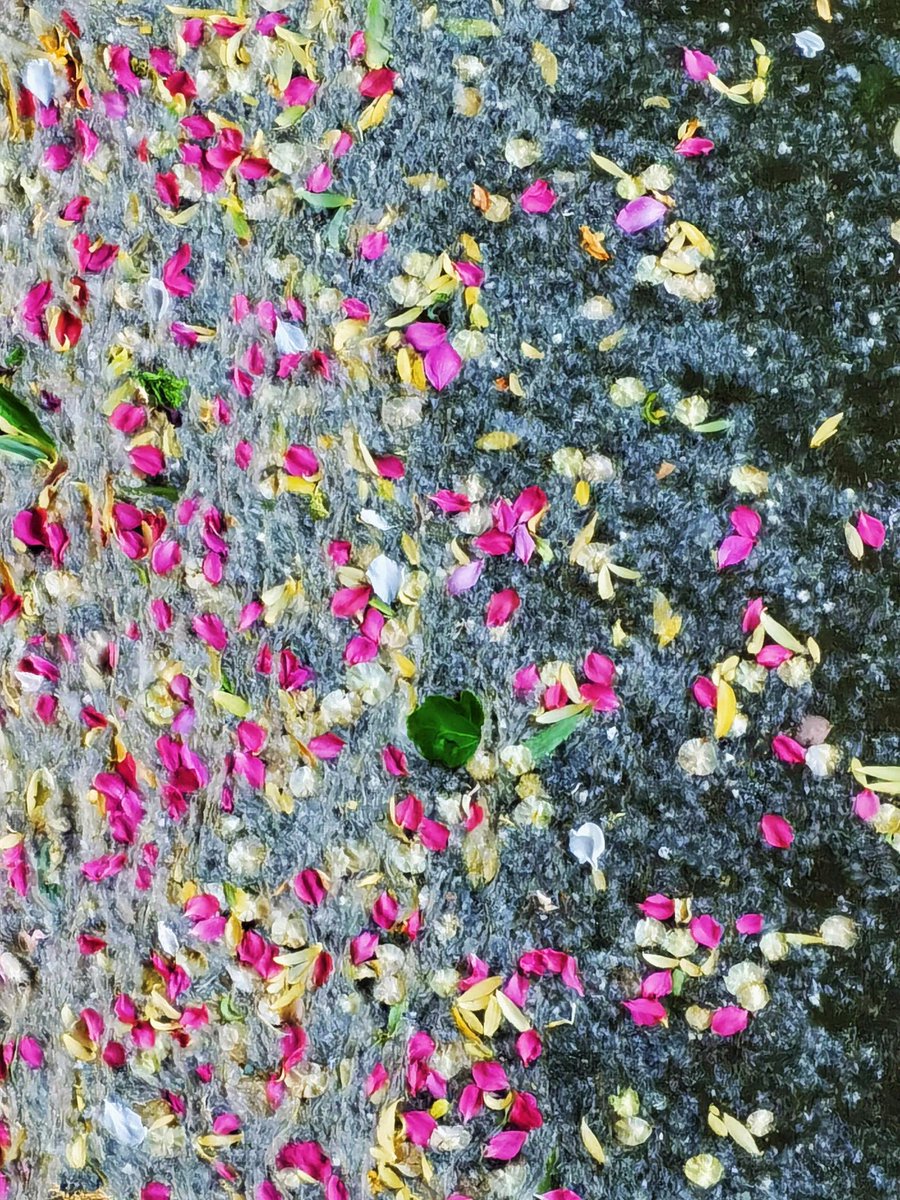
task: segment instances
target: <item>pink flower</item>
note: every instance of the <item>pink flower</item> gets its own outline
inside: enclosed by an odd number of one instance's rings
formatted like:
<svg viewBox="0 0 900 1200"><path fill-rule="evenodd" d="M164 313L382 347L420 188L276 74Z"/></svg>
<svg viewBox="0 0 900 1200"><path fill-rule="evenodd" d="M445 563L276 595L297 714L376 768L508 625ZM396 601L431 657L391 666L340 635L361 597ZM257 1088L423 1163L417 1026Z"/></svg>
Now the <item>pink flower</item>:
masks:
<svg viewBox="0 0 900 1200"><path fill-rule="evenodd" d="M635 1025L642 1026L653 1026L664 1024L667 1020L667 1012L663 1005L656 999L642 998L624 1001L623 1005L629 1012Z"/></svg>
<svg viewBox="0 0 900 1200"><path fill-rule="evenodd" d="M705 82L710 74L718 74L718 67L712 58L701 51L684 48L683 57L683 63L685 72L691 80L698 82Z"/></svg>
<svg viewBox="0 0 900 1200"><path fill-rule="evenodd" d="M763 929L764 919L762 914L752 913L747 913L740 916L735 923L735 927L738 932L743 935L753 935L758 933Z"/></svg>
<svg viewBox="0 0 900 1200"><path fill-rule="evenodd" d="M638 906L645 916L662 921L669 919L673 916L675 907L673 900L661 894L653 894Z"/></svg>
<svg viewBox="0 0 900 1200"><path fill-rule="evenodd" d="M636 198L628 202L618 213L616 217L616 224L627 234L635 234L642 231L663 219L668 209L662 202L651 196L645 195Z"/></svg>
<svg viewBox="0 0 900 1200"><path fill-rule="evenodd" d="M546 180L538 179L527 188L520 198L520 205L526 213L532 214L549 212L556 202L557 197L552 188Z"/></svg>
<svg viewBox="0 0 900 1200"><path fill-rule="evenodd" d="M506 625L520 606L521 600L515 589L509 588L494 594L489 601L486 612L485 623L488 628L497 628Z"/></svg>
<svg viewBox="0 0 900 1200"><path fill-rule="evenodd" d="M690 924L690 934L698 944L710 948L714 948L719 945L722 935L723 927L719 924L709 915L702 916L693 918Z"/></svg>
<svg viewBox="0 0 900 1200"><path fill-rule="evenodd" d="M766 842L774 848L785 849L791 846L794 839L794 831L785 818L776 814L765 814L762 818L760 824L761 831Z"/></svg>
<svg viewBox="0 0 900 1200"><path fill-rule="evenodd" d="M578 1194L567 1188L556 1188L544 1193L539 1194L539 1200L583 1200Z"/></svg>
<svg viewBox="0 0 900 1200"><path fill-rule="evenodd" d="M708 155L714 148L714 144L710 139L699 137L689 137L681 140L675 147L675 153L687 157L692 157Z"/></svg>
<svg viewBox="0 0 900 1200"><path fill-rule="evenodd" d="M886 534L884 524L878 519L866 513L861 511L857 520L856 530L864 544L876 550L883 546Z"/></svg>
<svg viewBox="0 0 900 1200"><path fill-rule="evenodd" d="M806 752L804 747L794 739L784 734L779 734L772 740L772 748L775 755L779 760L791 765L804 764Z"/></svg>
<svg viewBox="0 0 900 1200"><path fill-rule="evenodd" d="M730 1005L715 1010L711 1016L710 1028L713 1033L722 1037L730 1037L744 1030L747 1026L749 1018L749 1013L741 1007Z"/></svg>
<svg viewBox="0 0 900 1200"><path fill-rule="evenodd" d="M361 257L367 261L374 261L382 257L388 248L389 243L387 234L381 231L365 234L360 240L359 246Z"/></svg>
<svg viewBox="0 0 900 1200"><path fill-rule="evenodd" d="M192 253L190 244L184 244L166 262L163 269L162 280L168 292L172 295L180 297L189 297L192 293L196 284L184 272L191 259Z"/></svg>
<svg viewBox="0 0 900 1200"><path fill-rule="evenodd" d="M462 367L462 359L456 351L448 341L444 341L430 348L424 356L424 370L427 379L437 391L441 391L456 379Z"/></svg>
<svg viewBox="0 0 900 1200"><path fill-rule="evenodd" d="M522 1149L527 1137L527 1131L508 1130L496 1134L489 1140L484 1151L484 1157L499 1161L510 1161L516 1157Z"/></svg>
<svg viewBox="0 0 900 1200"><path fill-rule="evenodd" d="M872 821L880 810L880 802L878 796L869 789L863 789L854 797L853 810L854 814L866 823Z"/></svg>

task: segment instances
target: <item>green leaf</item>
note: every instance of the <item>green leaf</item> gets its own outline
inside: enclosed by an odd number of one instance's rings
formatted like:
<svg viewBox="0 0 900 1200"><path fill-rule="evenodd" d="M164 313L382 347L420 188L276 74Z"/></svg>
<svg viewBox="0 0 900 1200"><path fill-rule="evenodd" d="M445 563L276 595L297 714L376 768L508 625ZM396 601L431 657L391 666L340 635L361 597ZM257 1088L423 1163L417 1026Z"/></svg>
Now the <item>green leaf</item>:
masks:
<svg viewBox="0 0 900 1200"><path fill-rule="evenodd" d="M499 36L500 30L494 23L483 19L471 18L473 19L451 19L444 22L444 27L448 33L461 38L483 38Z"/></svg>
<svg viewBox="0 0 900 1200"><path fill-rule="evenodd" d="M731 421L726 419L720 419L693 426L693 432L704 433L715 433L725 431L731 429Z"/></svg>
<svg viewBox="0 0 900 1200"><path fill-rule="evenodd" d="M337 209L328 224L326 231L326 243L331 249L340 250L342 237L344 232L343 227L348 215L346 206Z"/></svg>
<svg viewBox="0 0 900 1200"><path fill-rule="evenodd" d="M336 209L351 205L356 201L351 197L332 192L314 193L310 192L305 189L297 189L297 196L307 202L313 209L326 210Z"/></svg>
<svg viewBox="0 0 900 1200"><path fill-rule="evenodd" d="M484 713L481 703L473 693L464 690L456 700L442 695L429 696L407 719L407 734L426 760L442 763L451 768L460 767L470 759L480 744Z"/></svg>
<svg viewBox="0 0 900 1200"><path fill-rule="evenodd" d="M48 457L47 452L42 448L31 443L10 436L0 435L0 453L24 459L31 462L45 461Z"/></svg>
<svg viewBox="0 0 900 1200"><path fill-rule="evenodd" d="M150 402L157 407L180 409L186 398L188 387L188 380L180 378L164 367L154 371L138 371L132 377L146 393Z"/></svg>
<svg viewBox="0 0 900 1200"><path fill-rule="evenodd" d="M567 739L590 714L592 710L588 708L544 727L541 731L523 743L530 751L535 762L551 754L563 741Z"/></svg>
<svg viewBox="0 0 900 1200"><path fill-rule="evenodd" d="M43 448L49 457L56 457L56 444L31 411L4 385L0 384L0 427L5 432L17 435Z"/></svg>
<svg viewBox="0 0 900 1200"><path fill-rule="evenodd" d="M387 0L368 0L365 30L365 42L366 48L365 61L370 70L384 68L391 58L388 24L389 14Z"/></svg>

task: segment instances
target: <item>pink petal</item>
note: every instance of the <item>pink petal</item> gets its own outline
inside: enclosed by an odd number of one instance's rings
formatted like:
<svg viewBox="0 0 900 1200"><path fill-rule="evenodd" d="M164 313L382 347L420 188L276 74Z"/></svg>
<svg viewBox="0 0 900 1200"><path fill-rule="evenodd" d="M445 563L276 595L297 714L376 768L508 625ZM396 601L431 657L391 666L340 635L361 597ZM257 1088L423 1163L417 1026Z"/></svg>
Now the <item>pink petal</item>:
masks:
<svg viewBox="0 0 900 1200"><path fill-rule="evenodd" d="M675 907L674 900L661 894L653 894L638 906L645 916L662 921L669 919L673 916Z"/></svg>
<svg viewBox="0 0 900 1200"><path fill-rule="evenodd" d="M522 1063L526 1067L530 1065L540 1057L543 1051L541 1038L533 1029L520 1033L516 1040L516 1051Z"/></svg>
<svg viewBox="0 0 900 1200"><path fill-rule="evenodd" d="M618 213L616 217L616 224L627 234L634 234L640 232L666 217L667 207L660 201L646 194L629 201Z"/></svg>
<svg viewBox="0 0 900 1200"><path fill-rule="evenodd" d="M518 1155L524 1146L527 1136L527 1131L508 1130L495 1134L486 1145L484 1152L484 1157L500 1161L510 1161Z"/></svg>
<svg viewBox="0 0 900 1200"><path fill-rule="evenodd" d="M874 549L879 549L883 546L886 534L884 524L878 519L864 512L860 512L857 521L856 530L864 544Z"/></svg>
<svg viewBox="0 0 900 1200"><path fill-rule="evenodd" d="M462 360L450 343L445 341L433 347L424 356L424 371L428 380L436 390L440 391L453 382L460 372L462 365Z"/></svg>
<svg viewBox="0 0 900 1200"><path fill-rule="evenodd" d="M286 473L292 476L307 477L314 476L320 469L320 464L315 454L310 447L304 445L292 444L285 453L283 465Z"/></svg>
<svg viewBox="0 0 900 1200"><path fill-rule="evenodd" d="M704 708L712 708L716 706L717 690L715 685L708 677L699 677L692 685L692 693L697 703Z"/></svg>
<svg viewBox="0 0 900 1200"><path fill-rule="evenodd" d="M681 140L675 147L675 152L685 157L693 157L707 155L715 148L713 142L707 138L697 137L689 137Z"/></svg>
<svg viewBox="0 0 900 1200"><path fill-rule="evenodd" d="M359 242L361 256L367 261L374 261L382 257L388 247L388 235L383 232L373 232L363 236Z"/></svg>
<svg viewBox="0 0 900 1200"><path fill-rule="evenodd" d="M754 540L758 536L761 526L761 520L758 514L747 506L738 506L729 513L729 519L737 534Z"/></svg>
<svg viewBox="0 0 900 1200"><path fill-rule="evenodd" d="M736 920L735 925L736 930L743 935L751 935L759 933L763 929L764 919L762 914L752 913L747 913L742 915Z"/></svg>
<svg viewBox="0 0 900 1200"><path fill-rule="evenodd" d="M776 644L770 644L763 647L756 656L756 661L761 665L769 669L776 668L786 661L793 657L793 652L786 648Z"/></svg>
<svg viewBox="0 0 900 1200"><path fill-rule="evenodd" d="M404 333L406 340L415 350L424 353L447 340L447 327L437 322L415 322L407 327Z"/></svg>
<svg viewBox="0 0 900 1200"><path fill-rule="evenodd" d="M721 940L723 929L710 915L705 915L693 918L690 924L690 934L698 944L710 948L715 948Z"/></svg>
<svg viewBox="0 0 900 1200"><path fill-rule="evenodd" d="M760 825L761 831L766 842L774 848L786 849L791 845L794 839L794 832L790 824L782 816L775 814L765 814L761 820Z"/></svg>
<svg viewBox="0 0 900 1200"><path fill-rule="evenodd" d="M697 82L704 82L710 74L717 74L718 68L713 59L701 51L684 48L683 59L684 70L690 79Z"/></svg>
<svg viewBox="0 0 900 1200"><path fill-rule="evenodd" d="M656 999L671 993L673 988L672 971L667 969L654 972L644 978L641 984L641 994L643 998Z"/></svg>
<svg viewBox="0 0 900 1200"><path fill-rule="evenodd" d="M509 1090L509 1083L504 1069L500 1063L492 1061L474 1063L472 1067L472 1076L475 1083L483 1092L504 1092Z"/></svg>
<svg viewBox="0 0 900 1200"><path fill-rule="evenodd" d="M741 1007L730 1005L718 1009L712 1013L710 1028L713 1033L722 1037L731 1037L747 1028L749 1017L749 1013Z"/></svg>
<svg viewBox="0 0 900 1200"><path fill-rule="evenodd" d="M489 601L486 612L485 623L487 627L492 628L502 627L508 622L520 606L521 600L515 589L510 588L494 594Z"/></svg>
<svg viewBox="0 0 900 1200"><path fill-rule="evenodd" d="M538 179L526 189L520 198L520 205L524 211L531 214L548 212L555 205L557 198L547 180Z"/></svg>
<svg viewBox="0 0 900 1200"><path fill-rule="evenodd" d="M431 1117L429 1113L424 1111L409 1111L400 1114L402 1119L407 1138L415 1145L423 1147L427 1146L432 1135L437 1126L435 1119Z"/></svg>
<svg viewBox="0 0 900 1200"><path fill-rule="evenodd" d="M642 1026L655 1026L667 1021L667 1012L663 1005L657 1000L649 998L639 998L631 1000L624 1001L623 1005L629 1012L635 1025Z"/></svg>
<svg viewBox="0 0 900 1200"><path fill-rule="evenodd" d="M773 752L779 760L791 765L797 765L805 762L806 751L804 747L794 739L786 735L780 734L773 739L772 746Z"/></svg>
<svg viewBox="0 0 900 1200"><path fill-rule="evenodd" d="M762 598L756 598L747 605L742 618L742 632L749 633L756 629L760 622L761 614L764 606Z"/></svg>
<svg viewBox="0 0 900 1200"><path fill-rule="evenodd" d="M854 798L853 810L855 815L865 822L873 820L880 810L880 802L878 796L869 789L862 789Z"/></svg>
<svg viewBox="0 0 900 1200"><path fill-rule="evenodd" d="M742 536L732 535L723 539L718 549L717 564L719 570L742 562L748 558L755 545L754 539Z"/></svg>

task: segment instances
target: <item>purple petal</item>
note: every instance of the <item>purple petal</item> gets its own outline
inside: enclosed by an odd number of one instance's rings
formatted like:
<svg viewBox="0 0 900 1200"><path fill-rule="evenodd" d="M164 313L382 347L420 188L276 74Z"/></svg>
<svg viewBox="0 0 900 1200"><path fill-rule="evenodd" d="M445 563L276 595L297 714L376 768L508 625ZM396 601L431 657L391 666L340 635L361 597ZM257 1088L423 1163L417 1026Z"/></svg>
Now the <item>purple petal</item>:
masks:
<svg viewBox="0 0 900 1200"><path fill-rule="evenodd" d="M629 201L619 212L616 217L616 223L627 234L637 233L662 219L665 215L667 210L665 205L654 197L645 195Z"/></svg>
<svg viewBox="0 0 900 1200"><path fill-rule="evenodd" d="M468 563L457 567L450 575L447 582L447 590L450 595L457 596L473 588L479 580L484 568L484 559L475 559Z"/></svg>

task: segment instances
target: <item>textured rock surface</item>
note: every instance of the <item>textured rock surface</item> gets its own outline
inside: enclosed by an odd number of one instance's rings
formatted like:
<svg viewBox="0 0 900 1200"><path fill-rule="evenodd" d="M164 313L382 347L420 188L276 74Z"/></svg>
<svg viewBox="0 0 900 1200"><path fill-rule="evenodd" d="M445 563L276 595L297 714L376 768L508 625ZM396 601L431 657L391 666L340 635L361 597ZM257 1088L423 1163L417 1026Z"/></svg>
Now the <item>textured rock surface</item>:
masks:
<svg viewBox="0 0 900 1200"><path fill-rule="evenodd" d="M37 412L68 466L49 505L72 539L62 569L10 539L14 514L41 503L48 468L9 459L2 472L2 551L26 611L0 628L4 658L3 801L7 828L24 836L27 894L3 893L3 1042L30 1035L44 1047L42 1068L12 1064L0 1100L12 1140L4 1169L13 1196L92 1193L129 1200L156 1179L174 1196L255 1196L273 1171L284 1142L320 1141L354 1199L368 1194L376 1121L388 1098L424 1110L403 1088L408 1037L427 1029L454 1067L447 1126L468 1073L461 1036L433 979L475 953L506 980L524 951L550 945L577 957L584 998L550 978L534 983L525 1008L545 1047L537 1064L521 1068L506 1025L492 1043L516 1087L535 1093L545 1119L513 1166L490 1169L481 1152L500 1115L476 1118L467 1148L427 1153L436 1177L427 1183L412 1152L412 1195L524 1196L555 1186L613 1200L696 1195L682 1164L700 1152L722 1158L721 1197L892 1197L898 1175L896 850L852 812L850 761L898 762L900 384L897 355L897 158L890 145L900 106L896 4L836 0L830 24L801 4L581 3L555 16L530 3L393 8L391 66L401 74L387 117L335 165L335 190L356 200L342 228L289 195L322 160L325 132L354 125L364 105L346 43L366 14L314 5L324 22L309 30L323 87L299 126L281 131L265 39L248 32L246 73L226 77L211 45L181 60L207 90L188 111L219 113L290 171L258 185L239 184L253 239L241 246L212 193L183 228L171 223L153 191L156 172L172 169L179 114L164 107L152 74L122 120L107 120L97 98L113 88L102 48L121 42L144 64L152 47L171 48L183 20L160 7L74 3L100 156L57 173L41 165L48 145L73 142L73 113L59 71L60 123L3 146L3 352L25 351L6 381ZM532 706L513 695L512 676L526 663L581 662L592 648L616 660L618 710L593 716L537 769L551 818L533 822L507 770L453 771L423 761L404 737L412 696L472 689L488 710L483 749L494 756L534 732ZM400 383L383 323L406 306L389 287L409 254L460 256L459 234L475 237L483 258L484 351L441 393ZM405 564L400 535L415 538L427 580L380 650L387 695L341 722L348 628L328 607L338 583L326 544L345 538L362 566L379 550ZM690 683L745 646L740 614L756 595L795 636L817 639L822 662L798 688L771 675L760 694L738 693L747 732L720 742L718 769L698 778L676 765L684 741L711 735L711 716L691 699ZM179 526L172 498L143 493L107 414L130 369L119 346L134 368L165 367L190 383L164 482L227 517L224 582L203 580L201 517ZM283 948L318 942L334 957L334 975L286 1011L310 1038L305 1063L274 1110L264 1086L280 1063L279 1032L260 977L236 961L233 940L200 944L182 910L193 885ZM686 898L727 927L719 968L671 1000L669 1027L635 1028L622 1008L647 970L635 941L636 904L652 893ZM641 259L664 248L660 229L628 238L616 229L616 180L590 162L591 149L635 174L658 162L673 172L674 216L695 223L715 246L713 298L696 304L636 279ZM553 560L489 559L476 591L447 595L451 538L475 533L426 500L442 487L490 500L538 483L550 499L540 530ZM828 916L847 915L859 931L851 949L802 945L768 968L769 1003L735 1039L690 1030L684 1009L730 1003L720 977L737 961L765 962L732 921L746 911L765 914L767 929L814 933ZM42 278L65 296L75 231L55 215L77 193L92 200L82 229L122 248L114 269L88 278L90 296L79 346L61 355L22 325L23 297ZM146 696L170 662L192 680L196 723L187 738L210 772L178 821L167 816L156 720ZM385 887L425 918L420 936L384 935L402 954L405 1003L390 1009L348 965L347 948ZM232 318L232 295L282 303L290 287L306 308L305 339L330 357L330 381L303 365L289 381L275 379L273 339ZM111 1006L126 993L142 1012L161 983L150 953L178 961L191 983L174 1006L206 1004L211 1021L177 1046L160 1011L155 1050L141 1052ZM86 734L83 705L105 714L138 764L144 815L130 844L117 845L90 788L114 751L112 727ZM385 744L403 745L425 811L452 826L450 849L411 861L385 817L396 785L380 761ZM104 490L165 514L184 560L166 577L126 558L103 511ZM237 718L212 701L220 673L266 730L269 798L232 773ZM743 107L683 75L681 46L703 47L730 82L754 77L754 36L774 59L764 101ZM826 716L841 760L833 778L777 761L769 743L810 713ZM615 562L641 573L606 603L567 550L593 511ZM289 442L316 448L328 515L273 484ZM297 713L256 665L261 643L292 650L316 675ZM552 458L563 446L608 456L615 471L580 507ZM708 1129L709 1104L739 1117L768 1108L776 1121L758 1159ZM717 573L714 554L736 503L759 511L763 531L748 562ZM302 599L245 634L234 632L241 607L289 578L302 581ZM641 1147L619 1145L607 1097L633 1086L653 1133ZM604 892L568 852L569 830L589 820L605 829ZM863 509L888 526L884 549L853 559L841 527ZM344 296L360 297L373 312L364 340L336 353L333 336ZM615 380L635 376L659 396L660 425L609 401ZM107 1030L80 1064L60 1039L86 1005L103 1015ZM196 290L183 300L147 285L185 242ZM8 73L14 90L38 43L25 15L11 11ZM388 486L346 451L354 431L374 453L402 456L406 477ZM671 416L678 399L700 393L726 432L697 434ZM304 867L321 867L332 885L321 907L304 911L289 884ZM107 1098L140 1113L140 1147L118 1143L102 1113ZM256 340L268 356L250 397L237 396L230 369ZM707 158L674 155L678 125L696 115L716 148ZM219 663L192 630L195 614L218 613L231 634ZM488 596L513 586L523 606L504 630L484 628ZM305 759L295 742L334 729L347 743L335 763ZM764 812L784 813L797 834L789 852L769 848L758 835ZM514 201L508 221L488 223L470 202L473 184ZM515 199L538 177L559 197L547 215L524 214ZM661 649L650 612L659 590L684 623ZM741 463L770 474L763 497L740 496L728 480ZM86 882L81 865L121 849L128 865L104 883ZM222 1112L238 1113L244 1137L233 1144L199 1143ZM595 262L578 244L580 226L605 231L612 262ZM356 243L383 221L391 244L382 258L365 262ZM511 136L539 143L537 162L520 170L503 156ZM559 80L548 88L532 58L535 40L556 53ZM578 1135L582 1115L606 1147L606 1167L592 1164ZM496 849L500 869L487 885L472 868L478 845ZM58 683L21 671L25 654L42 654L61 671ZM173 320L214 331L192 349L173 344ZM380 1058L392 1081L373 1105L361 1085ZM498 429L520 437L509 451L478 450L475 439ZM801 29L818 29L826 49L807 60L793 44ZM47 725L35 716L35 690L57 694L59 715ZM808 448L815 427L838 411L844 422L824 447ZM110 1038L127 1046L127 1066L115 1071L97 1059ZM161 632L148 613L151 596L171 604L174 623ZM486 810L481 832L465 833L463 795ZM613 316L588 321L581 308L596 293L609 298ZM460 85L480 89L479 115L458 113ZM471 37L452 21L490 20L497 36ZM424 193L403 180L432 171L448 186ZM149 842L159 849L147 886L135 887ZM465 323L461 288L437 318ZM233 410L229 424L208 417L217 393ZM108 943L96 956L78 949L84 931ZM287 6L291 30L312 25L302 6ZM233 462L238 442L254 448L246 472ZM514 372L523 395L494 386ZM392 646L415 665L409 682Z"/></svg>

